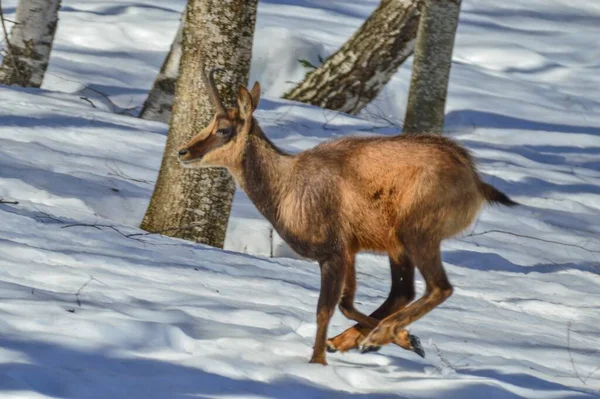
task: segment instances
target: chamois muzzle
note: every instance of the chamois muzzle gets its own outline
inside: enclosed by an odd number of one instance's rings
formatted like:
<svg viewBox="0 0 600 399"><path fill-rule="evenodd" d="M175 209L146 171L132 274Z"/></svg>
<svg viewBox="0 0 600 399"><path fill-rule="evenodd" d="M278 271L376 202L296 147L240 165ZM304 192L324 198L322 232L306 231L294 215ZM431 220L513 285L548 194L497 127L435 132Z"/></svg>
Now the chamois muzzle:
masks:
<svg viewBox="0 0 600 399"><path fill-rule="evenodd" d="M203 133L204 137L192 139L189 143L179 149L177 153L180 162L185 165L189 166L193 161L198 167L208 153L220 147L229 141L230 137L222 137L215 134L210 134L206 135Z"/></svg>

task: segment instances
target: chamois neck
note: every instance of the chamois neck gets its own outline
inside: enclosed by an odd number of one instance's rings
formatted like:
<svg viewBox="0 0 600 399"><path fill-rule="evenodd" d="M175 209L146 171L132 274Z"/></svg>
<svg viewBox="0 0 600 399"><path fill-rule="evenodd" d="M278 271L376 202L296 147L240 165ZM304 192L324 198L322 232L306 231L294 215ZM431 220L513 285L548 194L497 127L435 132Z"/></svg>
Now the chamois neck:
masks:
<svg viewBox="0 0 600 399"><path fill-rule="evenodd" d="M247 143L246 144L246 150L249 146L253 146L258 148L262 155L269 157L272 157L274 161L276 157L280 157L279 161L289 161L291 155L287 153L279 148L266 136L262 130L254 120L251 134L249 134Z"/></svg>
<svg viewBox="0 0 600 399"><path fill-rule="evenodd" d="M269 220L274 223L277 217L280 199L291 179L294 157L286 153L274 145L265 135L255 122L253 130L248 136L243 153L239 183L259 211Z"/></svg>

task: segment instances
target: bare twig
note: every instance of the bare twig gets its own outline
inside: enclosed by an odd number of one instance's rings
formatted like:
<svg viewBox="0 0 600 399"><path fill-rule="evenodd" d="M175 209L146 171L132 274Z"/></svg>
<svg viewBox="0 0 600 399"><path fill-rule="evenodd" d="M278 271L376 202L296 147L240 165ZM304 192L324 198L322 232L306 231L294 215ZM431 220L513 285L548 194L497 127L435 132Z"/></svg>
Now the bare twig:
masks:
<svg viewBox="0 0 600 399"><path fill-rule="evenodd" d="M82 84L85 88L98 94L107 99L112 109L111 110L114 114L115 112L115 105L110 99L109 95L105 93L91 87L83 83Z"/></svg>
<svg viewBox="0 0 600 399"><path fill-rule="evenodd" d="M274 229L272 228L270 228L269 233L270 251L270 258L273 258L274 256Z"/></svg>
<svg viewBox="0 0 600 399"><path fill-rule="evenodd" d="M133 97L131 97L129 102L128 106L119 111L115 113L122 115L126 115L133 116L133 113L130 111L135 111L139 108L143 106L144 105L140 105L132 106L133 102Z"/></svg>
<svg viewBox="0 0 600 399"><path fill-rule="evenodd" d="M567 324L567 345L568 353L573 370L576 376L581 382L585 384L583 380L580 376L575 365L574 359L572 355L571 348L570 339L571 327L572 323L570 320Z"/></svg>
<svg viewBox="0 0 600 399"><path fill-rule="evenodd" d="M332 131L336 131L339 129L334 128L330 128L328 125L341 115L341 113L336 111L326 110L328 109L323 108L323 116L325 120L325 121L322 125L322 129L325 130ZM330 117L329 115L334 115Z"/></svg>
<svg viewBox="0 0 600 399"><path fill-rule="evenodd" d="M84 227L89 227L94 228L98 230L102 230L102 228L109 229L114 231L123 236L123 237L130 238L139 242L146 243L148 243L144 241L139 239L132 238L133 235L127 234L123 232L114 226L112 225L87 224L81 223L75 223L77 224L73 224L62 226L61 228Z"/></svg>
<svg viewBox="0 0 600 399"><path fill-rule="evenodd" d="M441 350L437 345L432 343L432 345L434 348L438 357L439 357L442 363L449 369L456 371L455 367L454 366L443 354Z"/></svg>
<svg viewBox="0 0 600 399"><path fill-rule="evenodd" d="M44 216L36 216L36 220L40 222L41 222L41 219L50 219L58 223L62 224L66 223L65 222L53 216L48 213L41 210L33 204L32 203L33 208L35 208L37 212L38 212Z"/></svg>
<svg viewBox="0 0 600 399"><path fill-rule="evenodd" d="M142 179L134 178L124 173L115 163L114 167L110 166L108 162L104 163L113 173L109 173L109 175L117 176L126 180L143 183L150 184L154 183L156 182L144 179Z"/></svg>
<svg viewBox="0 0 600 399"><path fill-rule="evenodd" d="M81 84L84 88L94 92L100 95L105 98L108 102L111 108L111 112L116 113L117 106L110 99L109 95L90 86L79 80L67 78L58 74L47 71L45 74L50 75L63 80L76 83ZM79 94L85 90L81 89L76 93Z"/></svg>
<svg viewBox="0 0 600 399"><path fill-rule="evenodd" d="M384 122L390 127L400 130L404 120L400 119L395 120L385 115L385 111L378 105L372 102L359 113L365 116L365 118L372 122L379 123Z"/></svg>
<svg viewBox="0 0 600 399"><path fill-rule="evenodd" d="M20 71L17 65L15 57L15 52L10 42L8 32L6 26L5 21L2 4L0 0L0 19L5 38L7 45L7 50L9 58L10 58L18 80L23 84L26 83L21 81L21 76Z"/></svg>
<svg viewBox="0 0 600 399"><path fill-rule="evenodd" d="M97 108L95 104L88 98L84 96L80 96L80 100L81 99L89 103L93 108Z"/></svg>
<svg viewBox="0 0 600 399"><path fill-rule="evenodd" d="M544 239L539 238L521 234L509 232L493 229L487 230L482 232L476 233L471 233L462 237L472 237L484 235L494 233L510 235L522 238L527 238L543 242L555 244L572 247L578 248L588 252L596 254L600 253L600 251L591 250L582 246L574 244L569 244L557 241Z"/></svg>
<svg viewBox="0 0 600 399"><path fill-rule="evenodd" d="M124 115L134 116L134 112L132 111L137 111L139 107L140 108L141 108L141 104L137 106L125 108L120 111L116 112L117 114Z"/></svg>
<svg viewBox="0 0 600 399"><path fill-rule="evenodd" d="M594 369L584 378L581 377L576 367L574 359L572 354L571 347L571 338L570 340L572 325L572 321L567 322L567 345L568 353L572 367L576 377L585 385L587 385L587 381L598 371L600 370L600 365Z"/></svg>
<svg viewBox="0 0 600 399"><path fill-rule="evenodd" d="M190 229L194 227L196 227L200 224L194 223L196 224L184 225L186 226L173 227L160 230L156 231L141 233L128 234L127 237L145 236L158 234L162 234L168 232L174 231L185 230Z"/></svg>
<svg viewBox="0 0 600 399"><path fill-rule="evenodd" d="M92 276L90 276L90 278L79 288L75 294L78 306L81 307L81 302L79 297L84 288L92 281L96 281L106 286L108 285L106 284L101 281L97 279Z"/></svg>
<svg viewBox="0 0 600 399"><path fill-rule="evenodd" d="M177 246L181 244L155 243L151 243L140 238L135 238L138 237L159 234L170 231L182 230L190 228L197 226L195 225L183 226L170 228L159 231L153 232L139 233L127 234L120 230L116 227L112 225L79 223L78 223L61 226L61 228L86 227L90 227L98 230L107 229L111 230L126 238L145 244L160 245L164 246L168 245L173 246Z"/></svg>
<svg viewBox="0 0 600 399"><path fill-rule="evenodd" d="M586 381L594 375L594 374L600 370L600 366L599 366L588 373L588 374L584 379L584 384L588 382Z"/></svg>
<svg viewBox="0 0 600 399"><path fill-rule="evenodd" d="M11 201L5 200L1 198L0 199L0 204L11 204L15 205L20 203L17 201Z"/></svg>
<svg viewBox="0 0 600 399"><path fill-rule="evenodd" d="M101 230L102 227L111 227L113 226L105 225L100 225L88 224L78 223L76 224L71 224L60 227L62 228L81 227L91 227L97 229L97 230Z"/></svg>

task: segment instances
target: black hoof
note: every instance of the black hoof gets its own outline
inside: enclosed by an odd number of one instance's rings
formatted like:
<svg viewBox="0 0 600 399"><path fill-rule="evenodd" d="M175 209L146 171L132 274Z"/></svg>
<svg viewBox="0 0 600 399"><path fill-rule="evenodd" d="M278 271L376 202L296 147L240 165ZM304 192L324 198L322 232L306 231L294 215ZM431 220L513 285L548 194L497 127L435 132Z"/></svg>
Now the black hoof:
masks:
<svg viewBox="0 0 600 399"><path fill-rule="evenodd" d="M338 351L336 347L329 343L327 343L326 348L327 352L330 353L336 353Z"/></svg>
<svg viewBox="0 0 600 399"><path fill-rule="evenodd" d="M410 343L412 348L413 353L414 352L423 358L425 358L425 352L421 344L421 343L420 339L416 336L411 334L409 334Z"/></svg>
<svg viewBox="0 0 600 399"><path fill-rule="evenodd" d="M362 354L374 352L378 352L381 348L381 346L374 345L370 345L368 346L359 346L358 349Z"/></svg>

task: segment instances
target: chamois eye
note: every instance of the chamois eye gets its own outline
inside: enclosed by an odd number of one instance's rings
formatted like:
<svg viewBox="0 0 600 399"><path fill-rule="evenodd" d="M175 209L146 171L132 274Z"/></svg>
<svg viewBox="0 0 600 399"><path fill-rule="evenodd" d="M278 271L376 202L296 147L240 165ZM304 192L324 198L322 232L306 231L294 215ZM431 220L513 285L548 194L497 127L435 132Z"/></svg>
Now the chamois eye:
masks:
<svg viewBox="0 0 600 399"><path fill-rule="evenodd" d="M216 133L217 133L218 136L227 136L231 134L232 133L232 129L230 128L221 128L223 129L218 129Z"/></svg>

